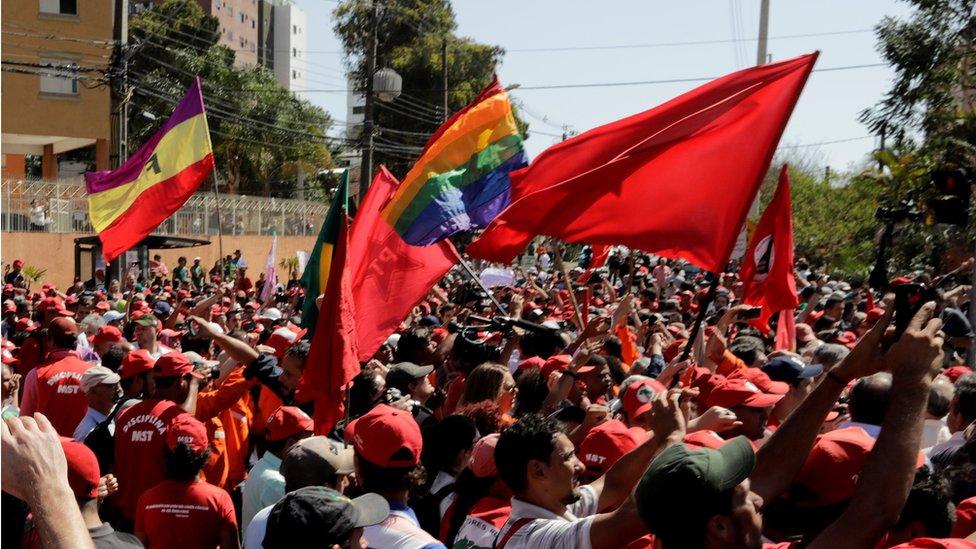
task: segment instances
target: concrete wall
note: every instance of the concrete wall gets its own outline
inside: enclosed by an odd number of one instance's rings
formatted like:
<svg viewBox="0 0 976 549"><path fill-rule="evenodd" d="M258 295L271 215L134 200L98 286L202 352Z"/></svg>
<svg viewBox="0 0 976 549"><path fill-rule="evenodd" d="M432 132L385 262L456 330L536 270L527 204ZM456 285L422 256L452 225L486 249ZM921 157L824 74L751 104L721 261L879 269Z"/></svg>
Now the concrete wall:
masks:
<svg viewBox="0 0 976 549"><path fill-rule="evenodd" d="M28 265L48 270L43 281L52 282L63 289L74 280L74 239L90 234L62 234L19 232L2 232L0 236L0 253L4 267L16 259L21 259ZM225 255L240 249L249 267L249 275L254 281L264 269L264 263L273 239L271 236L223 236L223 247ZM219 258L217 237L211 237L211 245L184 249L159 251L169 269L175 267L179 256L186 256L190 264L195 256L200 256L208 271ZM278 236L277 265L283 258L295 256L296 251L311 252L316 237ZM288 276L279 266L279 277Z"/></svg>
<svg viewBox="0 0 976 549"><path fill-rule="evenodd" d="M218 43L236 51L235 65L239 67L254 67L258 62L258 37L257 20L259 10L257 0L198 0L206 11L211 15L218 18L221 30L221 36Z"/></svg>
<svg viewBox="0 0 976 549"><path fill-rule="evenodd" d="M290 91L299 92L306 89L306 65L305 60L307 44L306 33L306 18L305 13L293 4L274 5L274 51L275 56L274 65L275 78Z"/></svg>

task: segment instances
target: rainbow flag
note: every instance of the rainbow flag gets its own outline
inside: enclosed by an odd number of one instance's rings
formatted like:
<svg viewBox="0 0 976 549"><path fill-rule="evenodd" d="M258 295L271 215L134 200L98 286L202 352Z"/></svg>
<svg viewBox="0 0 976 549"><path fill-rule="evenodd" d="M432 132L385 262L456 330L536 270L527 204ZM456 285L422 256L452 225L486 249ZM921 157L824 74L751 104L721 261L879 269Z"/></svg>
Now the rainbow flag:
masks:
<svg viewBox="0 0 976 549"><path fill-rule="evenodd" d="M105 260L109 262L137 244L184 204L214 167L214 160L199 78L198 76L170 117L156 133L120 167L112 171L91 172L85 174L91 223L100 236Z"/></svg>
<svg viewBox="0 0 976 549"><path fill-rule="evenodd" d="M507 94L496 78L469 104L446 121L430 138L420 156L389 203L381 214L408 244L420 246L432 244L460 231L487 226L510 202L510 187L509 172L527 166L527 158Z"/></svg>

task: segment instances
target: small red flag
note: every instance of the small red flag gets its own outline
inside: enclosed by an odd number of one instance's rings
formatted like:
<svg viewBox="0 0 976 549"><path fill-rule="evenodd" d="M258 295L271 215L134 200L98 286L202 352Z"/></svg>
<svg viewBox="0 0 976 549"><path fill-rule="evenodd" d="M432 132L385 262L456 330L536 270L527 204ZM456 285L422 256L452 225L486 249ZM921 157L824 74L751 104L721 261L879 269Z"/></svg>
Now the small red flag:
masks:
<svg viewBox="0 0 976 549"><path fill-rule="evenodd" d="M394 332L409 312L461 258L449 240L444 240L429 246L413 246L406 243L381 214L401 184L385 167L380 166L352 224L349 242L349 270L352 282L352 294L355 305L355 324L358 343L359 360L364 361L370 358L390 334Z"/></svg>
<svg viewBox="0 0 976 549"><path fill-rule="evenodd" d="M788 169L785 164L781 169L777 188L773 197L760 218L743 259L740 274L743 285L743 303L764 307L757 323L765 332L769 330L768 320L779 311L797 309L798 303L795 280L793 270L794 250L790 188Z"/></svg>
<svg viewBox="0 0 976 549"><path fill-rule="evenodd" d="M347 260L349 221L347 212L343 209L339 223L339 233L332 256L329 277L329 281L339 281L338 284L329 283L323 296L301 383L300 392L305 395L312 395L315 400L313 416L316 434L326 435L342 417L344 412L344 390L356 375L360 372L350 276L346 264ZM316 296L307 296L312 300Z"/></svg>
<svg viewBox="0 0 976 549"><path fill-rule="evenodd" d="M792 352L796 352L796 342L795 311L790 309L780 310L775 338L775 350L784 350Z"/></svg>
<svg viewBox="0 0 976 549"><path fill-rule="evenodd" d="M726 265L747 214L770 163L777 144L818 54L813 53L790 60L746 69L713 81L651 110L597 128L545 150L529 167L512 172L512 202L467 250L471 256L504 263L510 262L536 234L554 236L566 241L599 244L620 244L670 257L682 257L707 270L719 273Z"/></svg>

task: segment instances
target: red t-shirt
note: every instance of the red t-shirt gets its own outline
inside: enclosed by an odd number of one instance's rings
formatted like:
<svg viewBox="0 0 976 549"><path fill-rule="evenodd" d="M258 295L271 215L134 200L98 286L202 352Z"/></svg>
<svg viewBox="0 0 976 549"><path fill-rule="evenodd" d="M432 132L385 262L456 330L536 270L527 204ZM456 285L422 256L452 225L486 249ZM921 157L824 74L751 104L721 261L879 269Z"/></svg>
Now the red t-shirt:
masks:
<svg viewBox="0 0 976 549"><path fill-rule="evenodd" d="M163 452L165 435L168 427L175 417L186 412L172 401L149 399L134 405L121 412L116 419L115 444L116 469L115 474L120 488L114 497L124 516L131 519L135 516L136 504L140 494L164 480Z"/></svg>
<svg viewBox="0 0 976 549"><path fill-rule="evenodd" d="M230 495L224 490L202 481L185 482L165 480L142 494L138 499L135 521L135 531L145 535L148 548L211 549L219 546L221 529L229 525L237 526L234 508Z"/></svg>
<svg viewBox="0 0 976 549"><path fill-rule="evenodd" d="M38 368L37 373L37 399L33 411L42 413L47 417L60 435L66 437L72 437L75 429L84 417L88 409L87 399L81 387L81 380L85 371L93 366L82 359L70 352Z"/></svg>
<svg viewBox="0 0 976 549"><path fill-rule="evenodd" d="M952 533L952 537L965 538L976 532L976 495L959 503L956 508L956 521Z"/></svg>

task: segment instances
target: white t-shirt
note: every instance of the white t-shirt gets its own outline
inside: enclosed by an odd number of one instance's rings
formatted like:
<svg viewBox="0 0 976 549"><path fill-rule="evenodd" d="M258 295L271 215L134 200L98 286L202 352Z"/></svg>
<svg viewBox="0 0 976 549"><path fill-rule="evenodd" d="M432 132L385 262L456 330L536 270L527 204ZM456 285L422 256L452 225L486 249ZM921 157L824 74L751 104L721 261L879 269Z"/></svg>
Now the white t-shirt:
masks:
<svg viewBox="0 0 976 549"><path fill-rule="evenodd" d="M497 542L500 543L514 523L522 518L535 519L521 526L508 540L504 549L539 549L560 548L591 549L590 530L594 516L597 512L599 496L589 485L580 487L581 499L567 508L567 512L560 516L548 510L521 500L515 497L511 498L512 510L508 520L499 532Z"/></svg>

